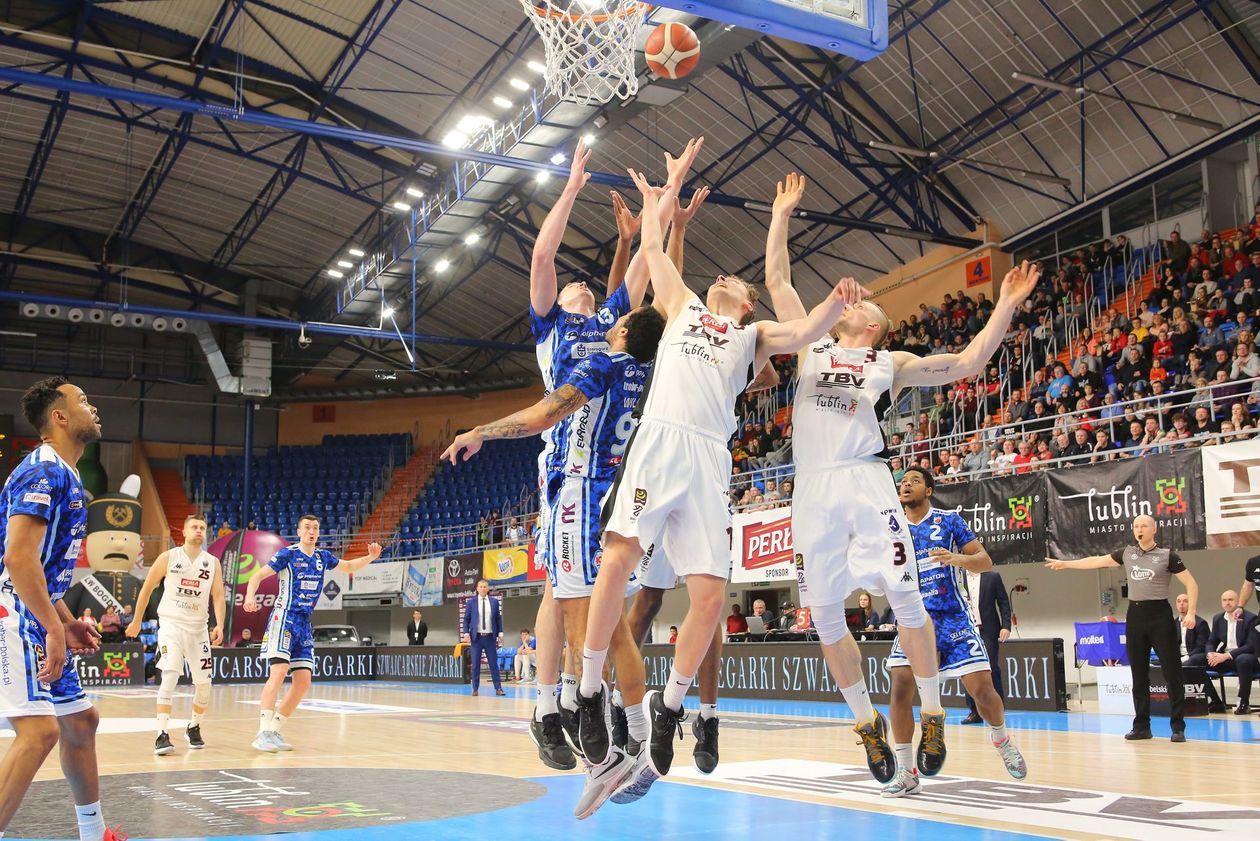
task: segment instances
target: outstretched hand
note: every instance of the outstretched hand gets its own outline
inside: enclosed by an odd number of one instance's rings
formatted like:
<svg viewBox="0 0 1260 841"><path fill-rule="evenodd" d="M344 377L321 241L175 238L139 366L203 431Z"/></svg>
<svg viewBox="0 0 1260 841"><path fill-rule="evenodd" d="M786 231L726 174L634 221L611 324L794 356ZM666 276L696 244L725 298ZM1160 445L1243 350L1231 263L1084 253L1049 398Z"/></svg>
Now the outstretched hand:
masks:
<svg viewBox="0 0 1260 841"><path fill-rule="evenodd" d="M567 185L567 189L579 190L589 182L591 175L584 170L591 157L591 151L580 138L574 151L570 167L570 172Z"/></svg>
<svg viewBox="0 0 1260 841"><path fill-rule="evenodd" d="M682 207L677 197L675 196L672 222L675 227L683 227L688 224L710 194L710 189L707 185L694 192L690 201L686 208Z"/></svg>
<svg viewBox="0 0 1260 841"><path fill-rule="evenodd" d="M475 428L457 436L452 443L441 455L440 460L449 461L453 466L458 463L461 452L465 453L462 460L467 461L480 450L484 441Z"/></svg>
<svg viewBox="0 0 1260 841"><path fill-rule="evenodd" d="M785 180L777 183L776 196L772 207L774 215L789 215L795 211L803 196L807 183L805 177L793 172L787 175Z"/></svg>
<svg viewBox="0 0 1260 841"><path fill-rule="evenodd" d="M623 198L615 189L610 192L619 240L631 240L639 231L641 222L640 217L635 215L630 211Z"/></svg>
<svg viewBox="0 0 1260 841"><path fill-rule="evenodd" d="M643 196L643 207L640 218L650 213L654 215L657 211L660 198L666 191L666 187L655 187L650 184L643 173L630 168L627 172Z"/></svg>
<svg viewBox="0 0 1260 841"><path fill-rule="evenodd" d="M664 153L667 171L667 186L680 188L685 177L695 160L704 143L704 137L690 139L687 145L676 159L669 152Z"/></svg>
<svg viewBox="0 0 1260 841"><path fill-rule="evenodd" d="M1011 303L1017 306L1032 294L1040 277L1040 264L1031 264L1026 259L1020 266L1014 267L1007 273L1001 285L999 300L1005 301L1009 298Z"/></svg>
<svg viewBox="0 0 1260 841"><path fill-rule="evenodd" d="M854 305L870 297L872 293L851 277L845 277L840 280L835 287L832 294L844 301L845 305Z"/></svg>

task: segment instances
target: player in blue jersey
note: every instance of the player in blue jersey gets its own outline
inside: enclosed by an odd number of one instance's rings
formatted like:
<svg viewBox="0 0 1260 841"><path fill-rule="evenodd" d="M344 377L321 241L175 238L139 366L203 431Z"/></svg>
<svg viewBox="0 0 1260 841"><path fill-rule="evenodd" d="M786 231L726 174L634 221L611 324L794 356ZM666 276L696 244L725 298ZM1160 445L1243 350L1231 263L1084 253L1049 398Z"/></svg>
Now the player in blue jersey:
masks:
<svg viewBox="0 0 1260 841"><path fill-rule="evenodd" d="M649 368L664 329L664 318L652 307L642 307L619 319L605 335L609 351L585 358L544 398L530 407L457 436L441 457L454 465L478 452L486 440L527 437L567 424L573 431L561 437L553 465L556 475L548 489L552 513L548 529L538 543L549 547L547 562L550 589L562 613L564 632L572 651L582 650L587 609L599 566L601 502L610 489L633 425L632 412L647 382ZM633 754L647 736L647 720L642 716L641 702L645 693L643 661L624 621L613 639L613 651L618 685L625 700ZM580 818L591 814L625 781L635 765L619 748L614 756L590 769L591 785L578 811ZM552 745L563 742L559 709L541 709L540 714L531 719L531 735L548 767L564 769L564 754ZM541 701L556 703L554 693Z"/></svg>
<svg viewBox="0 0 1260 841"><path fill-rule="evenodd" d="M306 513L298 521L298 543L279 550L268 563L257 568L248 580L243 606L247 612L256 612L260 607L256 596L259 583L272 575L279 575L278 593L268 623L261 657L269 661L269 676L261 696L260 729L252 745L257 750L270 753L293 750L280 734L284 723L294 712L310 688L314 661L311 615L323 590L325 573L337 568L352 574L376 560L381 554L381 544L369 543L367 554L354 559L339 560L328 550L317 547L320 531L320 519L314 515ZM277 706L279 693L287 675L292 671L292 686Z"/></svg>
<svg viewBox="0 0 1260 841"><path fill-rule="evenodd" d="M1026 761L1005 729L1004 702L993 686L987 654L970 609L965 586L965 573L991 570L993 563L980 541L958 512L939 509L930 504L935 482L930 473L918 467L910 467L902 479L898 492L910 527L917 563L918 580L925 608L933 621L941 678L959 677L990 728L990 738L1012 778L1023 779L1027 773ZM914 727L912 708L916 685L907 659L897 641L887 661L892 673L891 724L898 769L895 777L881 789L883 797L901 797L918 793L922 788L910 750Z"/></svg>
<svg viewBox="0 0 1260 841"><path fill-rule="evenodd" d="M75 466L88 444L102 438L99 417L82 390L58 376L35 383L21 397L22 412L42 441L9 475L0 494L0 540L3 544L0 577L0 718L7 718L16 735L0 763L0 836L7 829L35 775L54 746L60 743L60 764L75 801L80 841L99 841L116 837L105 825L101 810L95 740L99 716L83 692L71 654L89 654L99 649L100 637L92 623L77 620L63 602L86 531L87 514L85 493Z"/></svg>
<svg viewBox="0 0 1260 841"><path fill-rule="evenodd" d="M591 176L584 170L591 154L584 142L579 142L574 152L566 185L540 228L532 255L530 281L530 322L545 393L555 390L582 360L609 348L605 335L615 322L642 303L648 280L647 263L637 256L630 260L631 245L639 224L618 194L612 193L619 241L609 274L604 304L597 306L592 288L586 280L575 280L559 290L556 261L576 198ZM565 669L560 701L553 700L559 683L564 632L562 615L548 582L535 621L537 652L536 666L538 702L533 719L540 726L544 714L560 714L576 738L576 666ZM554 469L557 452L570 427L565 424L543 430L544 449L539 458L539 526L536 543L540 562L550 568L548 541L542 538L550 529L548 488L562 478ZM543 727L541 735L553 741L539 744L540 758L549 766L567 770L576 767L576 760L562 735ZM684 173L694 157L686 153L672 164ZM684 213L692 214L703 199L698 197ZM663 211L672 211L674 202L662 202ZM670 220L663 214L663 227Z"/></svg>

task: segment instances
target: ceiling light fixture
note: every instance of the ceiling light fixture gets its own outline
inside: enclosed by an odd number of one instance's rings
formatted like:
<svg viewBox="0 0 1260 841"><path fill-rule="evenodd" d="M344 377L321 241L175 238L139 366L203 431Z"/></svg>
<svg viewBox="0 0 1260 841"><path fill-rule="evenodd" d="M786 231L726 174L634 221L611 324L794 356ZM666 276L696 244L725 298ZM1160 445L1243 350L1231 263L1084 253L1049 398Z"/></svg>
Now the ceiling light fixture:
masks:
<svg viewBox="0 0 1260 841"><path fill-rule="evenodd" d="M528 91L532 88L528 83L516 77L512 77L509 81L510 86L521 91Z"/></svg>
<svg viewBox="0 0 1260 841"><path fill-rule="evenodd" d="M513 101L501 95L495 95L492 100L493 104L498 107L504 109L509 109L513 107Z"/></svg>
<svg viewBox="0 0 1260 841"><path fill-rule="evenodd" d="M326 274L330 277L337 279L344 277L343 273L337 270L333 269L327 269Z"/></svg>
<svg viewBox="0 0 1260 841"><path fill-rule="evenodd" d="M348 254L353 257L360 258L365 257L365 252L361 249L354 247L348 248Z"/></svg>
<svg viewBox="0 0 1260 841"><path fill-rule="evenodd" d="M439 273L444 272L450 267L450 261L445 258L439 258L434 265L434 270Z"/></svg>
<svg viewBox="0 0 1260 841"><path fill-rule="evenodd" d="M544 183L550 179L552 173L545 171L541 171L535 174L535 179L536 183L540 184Z"/></svg>
<svg viewBox="0 0 1260 841"><path fill-rule="evenodd" d="M531 70L537 73L542 74L546 72L547 68L545 64L536 60L531 60L527 62L527 67Z"/></svg>
<svg viewBox="0 0 1260 841"><path fill-rule="evenodd" d="M553 165L562 165L567 159L566 155L562 152L558 152L551 156L550 161Z"/></svg>
<svg viewBox="0 0 1260 841"><path fill-rule="evenodd" d="M401 201L394 201L391 205L393 209L404 212L410 212L412 208L411 209L411 205Z"/></svg>
<svg viewBox="0 0 1260 841"><path fill-rule="evenodd" d="M409 196L416 198L424 198L424 192L420 189L413 187L408 187L405 192Z"/></svg>
<svg viewBox="0 0 1260 841"><path fill-rule="evenodd" d="M337 263L338 267L342 268L349 269L353 268L353 263L349 261L343 260L339 260Z"/></svg>
<svg viewBox="0 0 1260 841"><path fill-rule="evenodd" d="M468 135L457 130L451 130L445 134L442 140L442 145L452 149L461 149L468 145L470 139Z"/></svg>
<svg viewBox="0 0 1260 841"><path fill-rule="evenodd" d="M480 234L475 231L468 233L464 238L464 244L471 246L477 244L480 240Z"/></svg>

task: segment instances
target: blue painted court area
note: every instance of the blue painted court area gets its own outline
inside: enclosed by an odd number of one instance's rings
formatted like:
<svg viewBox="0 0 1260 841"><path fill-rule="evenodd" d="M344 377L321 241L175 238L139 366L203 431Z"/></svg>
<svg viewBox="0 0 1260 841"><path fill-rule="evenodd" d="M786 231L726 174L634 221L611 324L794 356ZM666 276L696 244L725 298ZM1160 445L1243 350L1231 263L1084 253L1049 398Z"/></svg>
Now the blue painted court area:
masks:
<svg viewBox="0 0 1260 841"><path fill-rule="evenodd" d="M1121 736L1130 730L1131 720L1125 716L1078 712L1055 713L1050 712L1008 711L1007 724L1014 729L1033 731L1090 733ZM768 715L817 719L852 720L852 713L837 694L837 702L798 701L720 698L720 709L727 713ZM1187 718L1185 735L1193 740L1260 743L1260 715L1201 718ZM390 683L390 689L440 694L468 695L469 687L445 684L414 684ZM505 685L506 698L533 698L534 687ZM1169 731L1168 719L1155 717L1152 728L1156 739L1167 738ZM952 708L947 711L949 724L958 724L967 711ZM694 692L686 698L687 708L697 709L698 699ZM380 686L380 682L366 684Z"/></svg>

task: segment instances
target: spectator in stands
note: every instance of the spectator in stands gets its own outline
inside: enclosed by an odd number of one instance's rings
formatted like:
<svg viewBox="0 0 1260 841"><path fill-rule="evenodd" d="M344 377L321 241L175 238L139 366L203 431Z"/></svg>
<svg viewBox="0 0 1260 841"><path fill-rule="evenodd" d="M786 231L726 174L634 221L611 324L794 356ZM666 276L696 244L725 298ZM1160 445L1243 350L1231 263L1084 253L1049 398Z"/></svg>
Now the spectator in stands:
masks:
<svg viewBox="0 0 1260 841"><path fill-rule="evenodd" d="M1018 452L1013 461L1016 474L1024 474L1031 471L1034 460L1033 446L1031 442L1027 440L1023 440L1018 443ZM950 457L957 459L956 455Z"/></svg>
<svg viewBox="0 0 1260 841"><path fill-rule="evenodd" d="M1095 431L1095 441L1093 445L1093 451L1090 459L1090 463L1096 463L1109 460L1113 460L1116 457L1114 444L1105 430L1101 429Z"/></svg>
<svg viewBox="0 0 1260 841"><path fill-rule="evenodd" d="M678 631L678 627L671 625L670 628L670 635L668 641L668 645L675 645L677 641Z"/></svg>
<svg viewBox="0 0 1260 841"><path fill-rule="evenodd" d="M124 628L132 622L134 618L134 606L131 604L124 604L122 613L120 614L122 623Z"/></svg>
<svg viewBox="0 0 1260 841"><path fill-rule="evenodd" d="M1246 610L1239 612L1238 595L1234 590L1225 590L1221 596L1222 611L1214 617L1208 643L1206 662L1208 667L1221 672L1236 672L1239 678L1238 705L1233 712L1237 715L1250 714L1249 701L1252 681L1256 672L1257 658L1250 646L1249 638L1257 622L1257 616Z"/></svg>
<svg viewBox="0 0 1260 841"><path fill-rule="evenodd" d="M1189 244L1182 240L1179 231L1173 230L1170 235L1164 249L1164 261L1176 274L1181 275L1187 271L1192 254Z"/></svg>
<svg viewBox="0 0 1260 841"><path fill-rule="evenodd" d="M251 647L254 643L251 630L249 627L242 629L240 638L239 638L234 647L240 648L247 647Z"/></svg>
<svg viewBox="0 0 1260 841"><path fill-rule="evenodd" d="M113 605L107 605L98 625L101 635L102 641L110 643L120 642L122 638L122 626L121 618Z"/></svg>
<svg viewBox="0 0 1260 841"><path fill-rule="evenodd" d="M84 607L79 619L83 621L92 623L99 631L99 625L93 613L92 608L88 607Z"/></svg>
<svg viewBox="0 0 1260 841"><path fill-rule="evenodd" d="M526 537L524 528L518 522L516 517L509 518L507 529L505 532L505 542L510 545L518 545L525 542Z"/></svg>
<svg viewBox="0 0 1260 841"><path fill-rule="evenodd" d="M1219 431L1219 427L1212 418L1212 414L1210 410L1207 406L1200 406L1195 409L1194 417L1189 424L1189 432L1191 436L1200 436L1210 434L1214 434Z"/></svg>
<svg viewBox="0 0 1260 841"><path fill-rule="evenodd" d="M1254 352L1254 348L1250 344L1239 341L1235 348L1234 356L1231 367L1229 378L1233 380L1251 379L1260 376L1260 357Z"/></svg>
<svg viewBox="0 0 1260 841"><path fill-rule="evenodd" d="M1083 427L1079 427L1074 430L1074 439L1072 444L1068 446L1064 454L1066 456L1073 459L1078 459L1093 455L1094 449L1094 445L1089 440L1089 431Z"/></svg>
<svg viewBox="0 0 1260 841"><path fill-rule="evenodd" d="M728 635L739 634L746 634L748 631L747 621L743 614L739 603L732 604L731 614L726 619L726 630Z"/></svg>
<svg viewBox="0 0 1260 841"><path fill-rule="evenodd" d="M254 520L250 520L247 525L247 530L253 531L258 529Z"/></svg>
<svg viewBox="0 0 1260 841"><path fill-rule="evenodd" d="M488 544L495 545L501 542L502 536L502 524L498 510L493 510L487 520L488 540Z"/></svg>
<svg viewBox="0 0 1260 841"><path fill-rule="evenodd" d="M514 670L516 682L521 682L531 677L531 671L536 668L536 643L529 628L520 630L520 643L517 648L514 658Z"/></svg>
<svg viewBox="0 0 1260 841"><path fill-rule="evenodd" d="M1052 401L1056 401L1065 395L1074 385L1074 381L1062 364L1055 364L1053 371L1054 377L1050 382L1046 392L1046 397Z"/></svg>
<svg viewBox="0 0 1260 841"><path fill-rule="evenodd" d="M232 533L232 529L228 521L224 520L217 532L217 538L222 538Z"/></svg>

